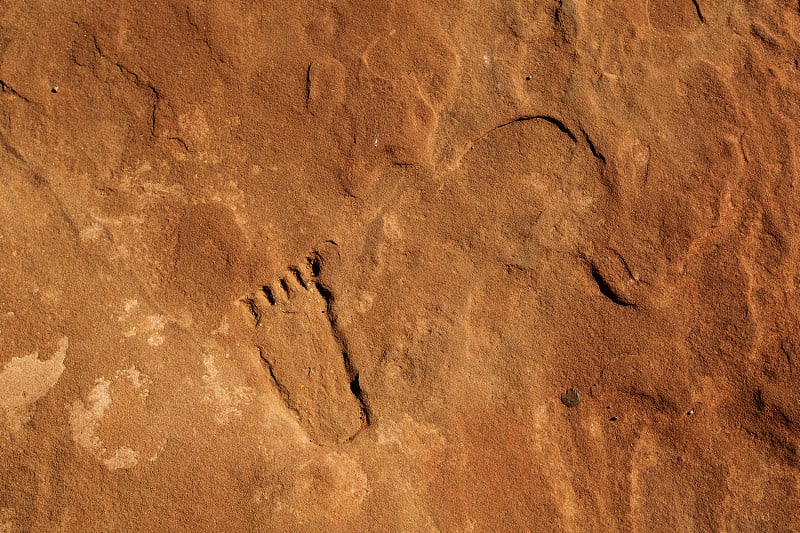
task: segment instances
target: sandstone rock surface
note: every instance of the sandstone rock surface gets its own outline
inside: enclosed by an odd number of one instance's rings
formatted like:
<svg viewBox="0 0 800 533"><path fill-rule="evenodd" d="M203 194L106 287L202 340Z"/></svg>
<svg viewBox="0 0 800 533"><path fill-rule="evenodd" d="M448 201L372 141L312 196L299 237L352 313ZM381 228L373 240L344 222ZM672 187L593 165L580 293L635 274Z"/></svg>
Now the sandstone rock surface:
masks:
<svg viewBox="0 0 800 533"><path fill-rule="evenodd" d="M0 0L0 531L488 531L800 531L800 227L800 7L796 0L581 0L369 1L365 0L76 2Z"/></svg>

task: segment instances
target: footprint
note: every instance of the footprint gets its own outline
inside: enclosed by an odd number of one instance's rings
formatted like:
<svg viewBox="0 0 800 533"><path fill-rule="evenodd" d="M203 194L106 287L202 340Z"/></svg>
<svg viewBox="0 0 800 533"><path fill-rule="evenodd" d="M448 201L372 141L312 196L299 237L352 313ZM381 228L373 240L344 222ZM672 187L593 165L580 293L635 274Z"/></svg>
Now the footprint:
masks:
<svg viewBox="0 0 800 533"><path fill-rule="evenodd" d="M289 269L286 275L242 300L254 327L254 339L269 376L287 406L294 414L313 442L322 445L341 443L350 440L370 423L369 413L361 391L358 374L352 364L332 310L333 294L317 279L324 259L317 252L297 266Z"/></svg>

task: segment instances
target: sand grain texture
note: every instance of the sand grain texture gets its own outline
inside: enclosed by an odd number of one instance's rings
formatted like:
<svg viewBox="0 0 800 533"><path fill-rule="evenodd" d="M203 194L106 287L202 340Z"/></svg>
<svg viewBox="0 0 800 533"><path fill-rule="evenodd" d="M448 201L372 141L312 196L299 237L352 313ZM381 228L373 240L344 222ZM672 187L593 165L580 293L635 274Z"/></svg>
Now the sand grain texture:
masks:
<svg viewBox="0 0 800 533"><path fill-rule="evenodd" d="M104 2L0 1L0 531L800 531L800 303L800 160L800 6L787 0L497 1Z"/></svg>

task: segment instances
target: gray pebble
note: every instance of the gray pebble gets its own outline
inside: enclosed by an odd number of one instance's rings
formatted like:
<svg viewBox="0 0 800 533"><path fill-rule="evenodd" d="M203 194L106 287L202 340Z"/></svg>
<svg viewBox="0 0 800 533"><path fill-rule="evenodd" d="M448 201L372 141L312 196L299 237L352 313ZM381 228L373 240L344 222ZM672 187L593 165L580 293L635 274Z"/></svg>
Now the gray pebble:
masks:
<svg viewBox="0 0 800 533"><path fill-rule="evenodd" d="M581 394L577 388L571 387L561 394L560 398L562 403L566 406L570 408L575 407L580 403L581 399Z"/></svg>

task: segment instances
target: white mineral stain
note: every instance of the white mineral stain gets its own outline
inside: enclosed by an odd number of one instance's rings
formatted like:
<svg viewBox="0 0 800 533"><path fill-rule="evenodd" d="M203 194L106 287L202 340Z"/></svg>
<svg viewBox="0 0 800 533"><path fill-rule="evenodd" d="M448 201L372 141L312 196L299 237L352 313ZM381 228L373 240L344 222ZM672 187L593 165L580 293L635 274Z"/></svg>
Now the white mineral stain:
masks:
<svg viewBox="0 0 800 533"><path fill-rule="evenodd" d="M141 333L147 336L147 343L154 347L160 346L165 342L164 330L167 324L167 318L163 315L158 314L144 315L139 309L139 303L137 299L126 300L123 304L123 312L119 315L118 320L122 323L129 327L122 332L123 337L128 338L134 337Z"/></svg>
<svg viewBox="0 0 800 533"><path fill-rule="evenodd" d="M124 301L123 307L124 311L117 319L121 322L126 323L130 321L134 312L138 308L139 304L138 300L134 299ZM123 332L123 336L127 338L134 337L137 333L137 326L132 326L127 330Z"/></svg>
<svg viewBox="0 0 800 533"><path fill-rule="evenodd" d="M96 379L94 387L88 393L85 401L75 401L71 406L69 422L73 439L77 444L93 453L109 470L130 469L137 465L141 456L140 452L128 446L121 446L110 452L98 434L98 428L107 412L112 407L112 400L111 387L121 383L136 390L141 401L145 401L149 394L150 378L143 374L134 367L116 371L112 380L102 377ZM163 442L160 448L147 460L154 461L163 446Z"/></svg>
<svg viewBox="0 0 800 533"><path fill-rule="evenodd" d="M104 465L110 470L129 469L137 465L139 460L139 452L128 447L123 446L115 450L114 454L109 458L103 460Z"/></svg>
<svg viewBox="0 0 800 533"><path fill-rule="evenodd" d="M127 319L134 310L138 307L139 303L137 299L132 299L124 301L124 310L125 314L123 319Z"/></svg>
<svg viewBox="0 0 800 533"><path fill-rule="evenodd" d="M96 222L80 230L80 235L79 233L80 240L84 242L89 241L94 241L98 240L103 236L104 232L103 226L100 223Z"/></svg>
<svg viewBox="0 0 800 533"><path fill-rule="evenodd" d="M0 375L0 405L5 413L7 427L13 431L20 431L29 420L32 414L33 404L46 395L49 390L54 386L65 369L64 361L68 347L68 337L62 337L59 341L57 350L49 360L39 360L37 351L25 357L14 357L4 368Z"/></svg>
<svg viewBox="0 0 800 533"><path fill-rule="evenodd" d="M146 318L146 329L149 334L148 343L152 346L159 346L164 343L165 338L162 334L166 324L166 318L162 315L151 315Z"/></svg>
<svg viewBox="0 0 800 533"><path fill-rule="evenodd" d="M226 387L222 382L219 371L216 366L214 356L207 352L202 359L206 372L201 378L207 393L204 399L204 403L214 405L217 410L214 418L220 425L225 424L233 417L240 417L242 414L240 406L251 402L253 394L253 388L244 386Z"/></svg>
<svg viewBox="0 0 800 533"><path fill-rule="evenodd" d="M143 374L137 369L134 367L122 370L116 373L118 377L125 377L135 389L139 390L139 395L142 400L146 399L149 394L149 387L152 383L151 379Z"/></svg>
<svg viewBox="0 0 800 533"><path fill-rule="evenodd" d="M104 378L97 378L94 386L87 396L87 402L77 401L73 403L70 414L70 427L72 432L73 440L85 448L103 454L106 450L101 440L95 432L98 424L111 404L110 388L111 382Z"/></svg>

